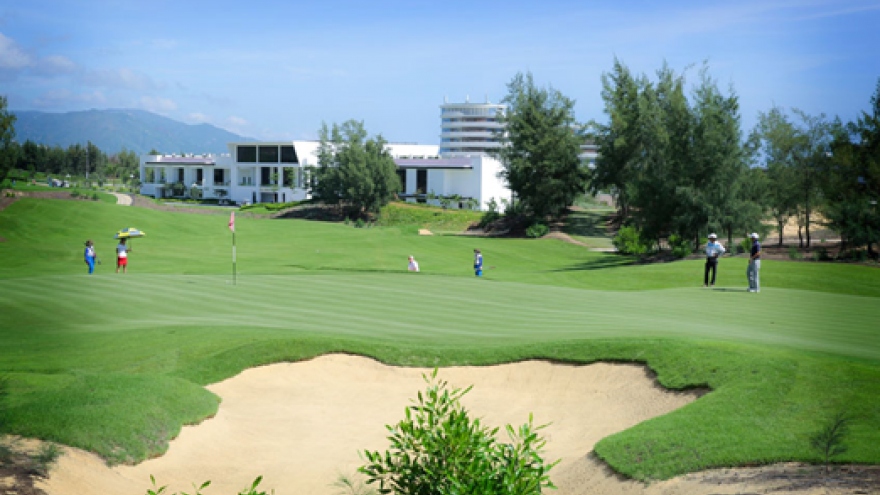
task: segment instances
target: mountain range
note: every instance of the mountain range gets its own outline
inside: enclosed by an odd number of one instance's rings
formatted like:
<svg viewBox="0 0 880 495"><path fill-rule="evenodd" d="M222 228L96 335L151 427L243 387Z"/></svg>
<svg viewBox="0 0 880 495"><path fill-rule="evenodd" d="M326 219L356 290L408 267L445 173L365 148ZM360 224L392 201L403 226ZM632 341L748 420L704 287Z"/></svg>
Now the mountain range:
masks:
<svg viewBox="0 0 880 495"><path fill-rule="evenodd" d="M16 116L15 129L15 140L22 144L28 140L40 144L65 148L71 145L84 144L89 141L106 153L111 154L127 149L141 155L154 150L167 154L176 153L213 154L228 153L227 143L235 141L250 141L254 140L230 132L209 124L187 124L146 111L133 109L113 109L93 110L62 113L51 113L35 111L9 111Z"/></svg>

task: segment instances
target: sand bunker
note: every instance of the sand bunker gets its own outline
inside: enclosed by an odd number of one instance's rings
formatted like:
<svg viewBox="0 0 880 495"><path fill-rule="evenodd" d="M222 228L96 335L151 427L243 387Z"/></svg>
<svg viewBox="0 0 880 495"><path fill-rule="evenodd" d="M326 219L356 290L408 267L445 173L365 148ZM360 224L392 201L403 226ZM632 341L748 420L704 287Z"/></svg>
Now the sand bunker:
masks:
<svg viewBox="0 0 880 495"><path fill-rule="evenodd" d="M74 449L66 449L48 481L39 486L51 495L143 495L150 486L150 474L173 491L192 490L192 482L213 481L206 493L221 495L237 493L259 475L264 475L263 489L274 488L278 495L292 494L327 495L341 493L332 483L341 475L353 476L361 461L357 452L364 449L383 450L388 446L384 425L398 422L417 391L424 390L423 369L389 367L369 359L342 355L328 355L306 362L278 364L248 370L233 378L207 387L223 399L217 415L197 426L185 427L164 456L133 466L107 467L97 456ZM667 413L696 399L696 394L664 391L651 379L645 367L608 363L574 366L534 361L491 367L460 367L440 369L439 376L457 387L475 386L463 401L467 409L490 425L523 424L533 412L536 423L552 423L546 430L548 459L563 459L551 474L560 495L593 494L618 495L639 494L742 493L742 484L707 487L701 479L682 478L649 486L620 478L589 455L596 441L650 418Z"/></svg>

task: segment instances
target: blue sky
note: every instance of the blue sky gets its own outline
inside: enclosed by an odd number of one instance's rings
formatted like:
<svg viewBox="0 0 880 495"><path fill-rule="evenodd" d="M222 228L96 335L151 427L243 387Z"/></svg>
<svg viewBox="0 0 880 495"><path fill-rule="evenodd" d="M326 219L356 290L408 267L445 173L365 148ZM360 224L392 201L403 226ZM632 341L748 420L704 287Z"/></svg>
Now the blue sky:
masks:
<svg viewBox="0 0 880 495"><path fill-rule="evenodd" d="M604 120L600 76L611 69L615 56L636 73L654 74L664 62L696 83L700 65L707 60L710 74L725 91L732 86L740 98L744 133L754 126L758 113L776 106L851 120L867 109L880 75L880 0L774 0L650 2L630 0L458 1L283 1L91 0L81 1L0 1L0 95L7 96L10 109L58 112L96 108L142 108L188 123L207 122L254 139L312 139L322 123L364 120L368 131L394 142L438 143L440 105L445 101L500 101L506 93L506 85L517 72L531 71L539 84L552 86L576 101L577 120Z"/></svg>

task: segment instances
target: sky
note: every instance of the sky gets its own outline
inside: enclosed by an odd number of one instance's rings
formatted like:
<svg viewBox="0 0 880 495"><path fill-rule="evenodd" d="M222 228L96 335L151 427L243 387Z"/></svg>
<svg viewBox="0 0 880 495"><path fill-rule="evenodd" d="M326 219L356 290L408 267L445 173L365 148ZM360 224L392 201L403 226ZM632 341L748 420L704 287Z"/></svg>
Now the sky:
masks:
<svg viewBox="0 0 880 495"><path fill-rule="evenodd" d="M659 1L615 0L469 1L327 0L317 1L85 0L0 0L0 96L7 96L9 109L54 112L117 108L140 108L190 124L209 123L250 138L265 140L315 139L321 125L360 119L371 135L380 134L388 141L439 144L441 103L501 101L507 93L507 85L517 73L531 72L536 82L574 100L577 121L607 121L601 96L602 74L611 71L615 58L634 72L654 79L664 63L695 85L704 64L723 92L738 94L744 134L755 126L759 114L775 106L850 121L867 111L880 79L880 0L709 0Z"/></svg>

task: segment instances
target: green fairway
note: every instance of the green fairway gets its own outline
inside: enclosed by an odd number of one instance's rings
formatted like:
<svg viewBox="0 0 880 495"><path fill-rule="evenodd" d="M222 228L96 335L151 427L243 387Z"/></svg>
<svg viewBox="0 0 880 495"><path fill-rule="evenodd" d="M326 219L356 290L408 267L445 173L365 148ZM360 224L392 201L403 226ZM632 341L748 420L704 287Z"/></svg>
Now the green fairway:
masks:
<svg viewBox="0 0 880 495"><path fill-rule="evenodd" d="M701 289L702 262L694 261L634 266L629 259L553 240L491 239L456 236L418 236L410 226L359 228L339 224L237 217L238 276L233 286L228 213L185 214L86 202L23 199L0 213L0 307L0 372L11 379L7 419L13 431L91 449L114 461L137 461L163 451L182 424L195 422L216 412L218 399L201 387L253 366L335 352L361 353L391 364L429 366L488 364L534 358L583 363L604 360L646 362L663 384L675 388L709 387L714 391L684 408L603 440L595 450L617 470L640 479L664 478L709 467L792 460L818 461L807 440L833 413L844 409L855 418L849 451L839 461L880 464L880 333L880 270L869 267L765 261L760 295L745 292L745 259L726 258L720 262L718 290ZM126 226L143 229L148 237L134 240L128 275L113 273L113 233ZM81 257L84 239L93 238L104 263L89 277ZM473 247L482 248L488 268L485 277L476 280L470 268ZM405 273L406 256L412 254L421 262L422 274Z"/></svg>

